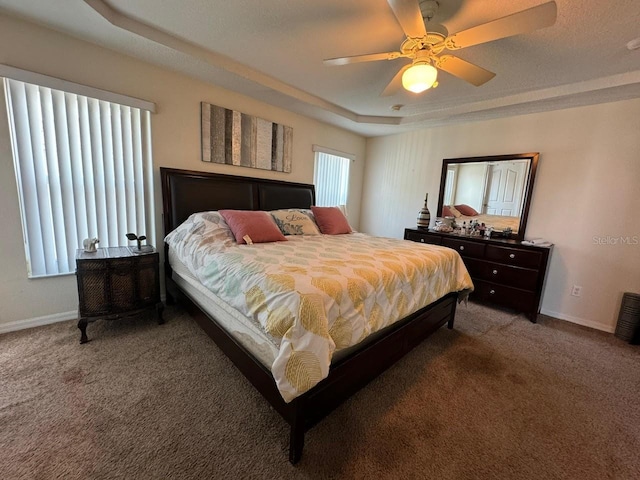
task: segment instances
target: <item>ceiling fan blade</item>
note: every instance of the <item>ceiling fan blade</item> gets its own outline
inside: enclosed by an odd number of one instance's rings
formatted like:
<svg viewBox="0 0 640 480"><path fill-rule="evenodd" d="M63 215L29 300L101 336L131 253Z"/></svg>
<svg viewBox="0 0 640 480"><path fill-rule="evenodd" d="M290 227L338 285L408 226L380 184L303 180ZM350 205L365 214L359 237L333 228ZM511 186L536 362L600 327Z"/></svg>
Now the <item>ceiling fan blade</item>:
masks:
<svg viewBox="0 0 640 480"><path fill-rule="evenodd" d="M326 59L322 62L326 65L331 66L344 65L354 63L374 61L385 60L391 60L399 57L402 54L399 52L388 52L386 53L381 53L361 55L334 58L330 59Z"/></svg>
<svg viewBox="0 0 640 480"><path fill-rule="evenodd" d="M397 19L404 32L408 37L415 38L420 38L426 36L426 29L419 5L418 0L387 0L389 5Z"/></svg>
<svg viewBox="0 0 640 480"><path fill-rule="evenodd" d="M402 76L405 71L413 64L409 63L401 68L398 72L389 83L384 90L380 95L380 96L384 97L393 95L402 89Z"/></svg>
<svg viewBox="0 0 640 480"><path fill-rule="evenodd" d="M555 23L557 14L557 7L555 1L551 1L495 20L481 25L464 30L448 37L445 44L447 49L452 50L458 49L489 42L499 39L534 31L538 29L550 26Z"/></svg>
<svg viewBox="0 0 640 480"><path fill-rule="evenodd" d="M452 55L445 55L438 58L435 65L438 68L466 81L476 86L480 86L492 79L496 74L485 69L466 61Z"/></svg>

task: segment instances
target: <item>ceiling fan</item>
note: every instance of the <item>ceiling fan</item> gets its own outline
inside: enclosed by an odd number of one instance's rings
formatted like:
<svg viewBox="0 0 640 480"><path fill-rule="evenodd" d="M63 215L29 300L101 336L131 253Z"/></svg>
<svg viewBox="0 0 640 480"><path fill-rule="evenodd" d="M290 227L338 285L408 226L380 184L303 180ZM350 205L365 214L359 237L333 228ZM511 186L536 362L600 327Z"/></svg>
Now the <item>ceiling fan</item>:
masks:
<svg viewBox="0 0 640 480"><path fill-rule="evenodd" d="M402 67L383 91L382 96L387 96L395 93L402 87L417 94L437 85L437 69L443 70L476 86L482 85L495 77L494 73L453 55L440 55L445 50L456 50L508 37L530 32L553 25L556 19L557 11L556 2L552 1L449 35L445 27L441 25L432 25L428 22L435 16L439 3L433 0L387 0L390 7L407 37L400 46L400 51L334 58L324 60L324 65L344 65L354 63L384 60L393 60L401 57L410 58L412 62Z"/></svg>

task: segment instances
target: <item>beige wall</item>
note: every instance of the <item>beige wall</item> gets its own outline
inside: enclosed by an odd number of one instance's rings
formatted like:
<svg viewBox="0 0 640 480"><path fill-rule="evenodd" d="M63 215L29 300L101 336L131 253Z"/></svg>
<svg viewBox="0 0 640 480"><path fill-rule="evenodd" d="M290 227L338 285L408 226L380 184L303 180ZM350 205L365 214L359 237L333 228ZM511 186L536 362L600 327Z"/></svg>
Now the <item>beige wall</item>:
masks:
<svg viewBox="0 0 640 480"><path fill-rule="evenodd" d="M313 160L312 143L357 155L351 170L349 213L351 222L358 228L365 147L365 139L360 136L296 114L261 103L249 98L137 60L35 25L0 15L0 63L155 102L158 111L152 118L153 152L156 179L157 237L161 238L161 207L158 183L160 166L209 171L309 183L313 182ZM0 222L3 227L0 233L0 253L2 260L0 275L0 331L15 328L16 322L47 316L51 319L65 318L78 307L74 275L45 279L27 280L18 203L3 97L0 103ZM206 101L293 127L293 165L291 174L204 163L200 161L200 101Z"/></svg>
<svg viewBox="0 0 640 480"><path fill-rule="evenodd" d="M447 158L529 152L537 151L541 154L527 230L527 237L543 237L555 243L543 299L543 313L608 331L614 330L623 291L640 292L640 193L640 99L439 128L425 129L404 134L368 139L367 144L367 164L362 202L361 230L372 234L402 238L404 227L414 227L425 192L429 192L429 206L431 213L436 211L442 159ZM573 285L582 286L582 296L578 298L569 294ZM634 245L620 244L619 237L629 238Z"/></svg>

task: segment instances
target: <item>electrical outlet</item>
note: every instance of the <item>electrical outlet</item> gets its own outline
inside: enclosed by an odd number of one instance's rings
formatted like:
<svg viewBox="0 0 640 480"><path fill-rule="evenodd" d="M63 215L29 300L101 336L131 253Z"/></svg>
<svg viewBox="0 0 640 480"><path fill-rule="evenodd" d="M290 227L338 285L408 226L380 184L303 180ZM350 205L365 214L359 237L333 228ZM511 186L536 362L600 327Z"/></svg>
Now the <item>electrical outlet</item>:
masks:
<svg viewBox="0 0 640 480"><path fill-rule="evenodd" d="M573 285L571 292L572 297L573 296L580 297L582 288L581 286Z"/></svg>

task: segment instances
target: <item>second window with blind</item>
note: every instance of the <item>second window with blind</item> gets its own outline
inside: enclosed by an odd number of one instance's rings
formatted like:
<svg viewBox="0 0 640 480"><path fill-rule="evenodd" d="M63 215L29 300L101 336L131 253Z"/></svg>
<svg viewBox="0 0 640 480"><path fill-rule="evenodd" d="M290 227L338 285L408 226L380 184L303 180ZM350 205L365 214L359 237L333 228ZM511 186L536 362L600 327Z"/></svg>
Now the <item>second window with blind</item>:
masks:
<svg viewBox="0 0 640 480"><path fill-rule="evenodd" d="M313 149L315 153L314 180L316 195L316 206L341 206L344 212L348 199L349 181L349 176L350 164L353 159L352 155L339 152L314 145Z"/></svg>

